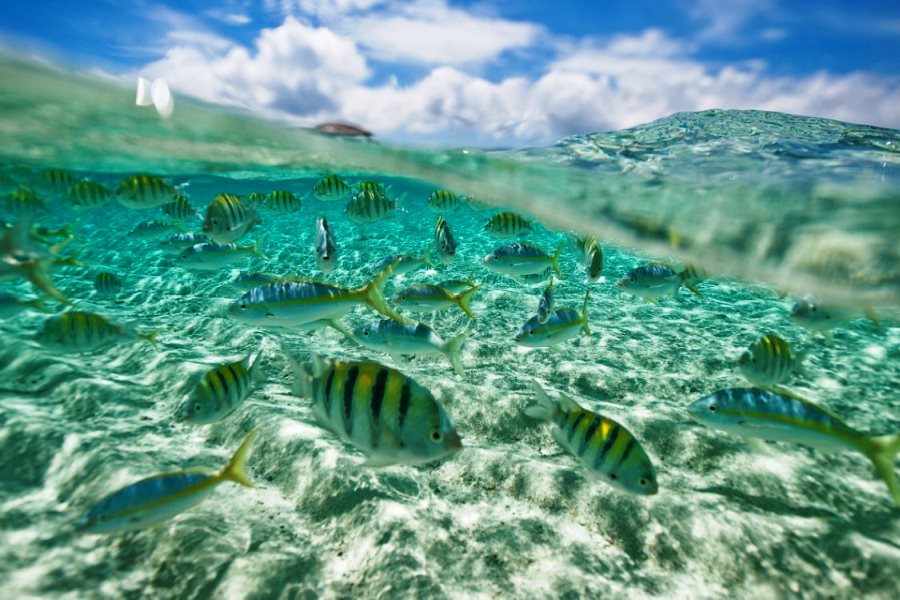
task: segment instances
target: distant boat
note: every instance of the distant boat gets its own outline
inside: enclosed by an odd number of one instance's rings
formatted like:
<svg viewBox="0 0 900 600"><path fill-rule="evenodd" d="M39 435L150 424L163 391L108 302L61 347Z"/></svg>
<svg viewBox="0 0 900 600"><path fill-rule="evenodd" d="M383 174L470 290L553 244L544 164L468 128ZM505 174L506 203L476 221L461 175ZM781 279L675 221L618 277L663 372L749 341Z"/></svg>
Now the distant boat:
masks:
<svg viewBox="0 0 900 600"><path fill-rule="evenodd" d="M317 131L328 134L346 136L359 136L368 138L374 136L371 132L353 124L337 122L326 122L316 126L314 129Z"/></svg>

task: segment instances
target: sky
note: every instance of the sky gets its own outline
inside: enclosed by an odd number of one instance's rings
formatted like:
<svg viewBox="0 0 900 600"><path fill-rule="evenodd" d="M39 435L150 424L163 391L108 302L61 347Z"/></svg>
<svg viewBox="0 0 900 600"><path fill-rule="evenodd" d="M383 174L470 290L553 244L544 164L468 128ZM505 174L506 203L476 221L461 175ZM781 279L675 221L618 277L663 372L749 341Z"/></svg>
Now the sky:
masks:
<svg viewBox="0 0 900 600"><path fill-rule="evenodd" d="M132 80L139 76L166 79L175 97L190 96L307 126L336 119L359 124L387 141L428 146L519 147L550 144L568 135L633 127L678 112L720 108L761 109L900 128L900 3L895 0L622 0L237 0L39 1L6 1L0 21L0 43L10 50L49 57L77 69Z"/></svg>

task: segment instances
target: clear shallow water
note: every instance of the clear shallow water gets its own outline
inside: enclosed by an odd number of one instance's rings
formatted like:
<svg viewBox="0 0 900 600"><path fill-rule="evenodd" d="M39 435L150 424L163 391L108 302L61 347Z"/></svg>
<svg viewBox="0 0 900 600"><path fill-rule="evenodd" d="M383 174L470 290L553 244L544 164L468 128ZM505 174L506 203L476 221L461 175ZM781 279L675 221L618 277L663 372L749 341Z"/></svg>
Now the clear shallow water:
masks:
<svg viewBox="0 0 900 600"><path fill-rule="evenodd" d="M880 299L881 327L861 319L835 331L833 342L794 325L773 286L737 281L757 271L804 278L828 290L837 276L797 267L787 250L774 258L749 244L772 220L771 206L790 216L782 225L790 249L812 223L856 248L896 251L896 132L761 113L684 114L628 132L574 138L552 148L494 155L407 151L290 132L209 108L179 104L170 123L130 106L131 93L8 63L3 69L18 69L20 85L2 87L3 156L7 164L66 167L114 186L130 171L159 171L181 185L200 208L215 194L291 189L304 194L325 169L391 183L408 212L371 226L356 226L343 217L343 204L307 200L296 215L263 214L264 249L270 258L212 272L182 270L149 243L127 236L139 221L162 216L158 210L133 211L116 204L77 215L56 201L48 227L75 222L75 248L90 269L59 268L53 281L83 309L99 311L114 321L161 329L159 353L143 341L65 357L51 354L30 339L46 317L30 312L0 321L4 339L0 352L0 578L14 596L308 597L389 596L575 597L616 592L630 597L721 596L895 597L900 579L898 511L865 458L855 453L825 454L794 445L749 442L696 425L686 414L686 403L718 389L744 384L735 359L757 336L772 330L809 354L791 389L820 402L864 432L900 432L900 329L891 317L895 263L863 263L884 276L876 285L862 276L846 277L835 288ZM369 264L394 252L420 253L431 240L435 218L423 201L436 186L447 185L472 194L532 213L553 226L580 220L622 237L604 240L606 281L594 285L589 314L594 335L563 344L560 352L520 349L511 338L534 312L542 286L527 288L480 268L479 259L501 243L480 230L493 212L462 209L446 216L461 246L453 265L394 277L388 294L413 282L474 277L484 285L471 304L479 319L471 323L458 309L425 318L446 339L467 329L471 338L462 351L466 377L455 376L443 356L399 362L363 349L332 330L274 334L229 320L225 307L242 292L231 283L240 270L317 275L312 250L315 218L327 214L341 251L340 267L329 279L351 287L367 282ZM467 448L451 460L425 467L361 468L359 455L315 423L307 400L293 398L282 343L302 358L314 351L325 356L374 360L397 367L431 389L453 417ZM557 447L546 427L524 416L534 378L627 425L655 461L661 491L651 498L628 497L597 481ZM260 430L248 467L257 490L222 484L206 502L159 528L113 537L79 535L71 529L79 516L107 493L151 474L198 466L219 467L254 426ZM259 347L267 379L234 415L209 427L189 428L174 420L192 375L228 358L240 359ZM621 293L611 282L643 261L634 251L691 257L700 247L708 265L717 255L740 257L739 266L702 284L702 299L684 291L654 307ZM587 284L573 251L564 251L557 303L579 308ZM95 297L92 279L99 268L114 271L126 282L116 302ZM628 206L706 245L671 244L671 234L628 217ZM551 251L565 236L540 227L527 239ZM576 188L587 183L628 195L579 196ZM362 307L344 320L351 327L377 316ZM751 223L744 247L726 234ZM13 282L1 288L31 297L29 284ZM704 217L723 225L708 232Z"/></svg>

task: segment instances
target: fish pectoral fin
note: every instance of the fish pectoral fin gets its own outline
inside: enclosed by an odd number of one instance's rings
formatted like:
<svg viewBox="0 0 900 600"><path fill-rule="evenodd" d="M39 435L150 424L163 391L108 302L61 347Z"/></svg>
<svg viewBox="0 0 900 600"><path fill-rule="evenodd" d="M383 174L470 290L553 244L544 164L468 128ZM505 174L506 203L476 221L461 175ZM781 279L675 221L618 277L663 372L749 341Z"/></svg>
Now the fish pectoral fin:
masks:
<svg viewBox="0 0 900 600"><path fill-rule="evenodd" d="M397 461L384 456L371 456L361 463L361 466L372 468L380 468L389 466L393 465L397 463Z"/></svg>

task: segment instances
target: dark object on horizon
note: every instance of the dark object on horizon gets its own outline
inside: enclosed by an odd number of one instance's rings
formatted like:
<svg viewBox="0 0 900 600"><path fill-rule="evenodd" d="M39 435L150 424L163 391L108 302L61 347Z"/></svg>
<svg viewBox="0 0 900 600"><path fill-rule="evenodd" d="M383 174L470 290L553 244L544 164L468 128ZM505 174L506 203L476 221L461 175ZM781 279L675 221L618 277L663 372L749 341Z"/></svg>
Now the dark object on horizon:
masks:
<svg viewBox="0 0 900 600"><path fill-rule="evenodd" d="M371 132L353 124L337 122L326 122L316 126L314 129L320 132L329 134L347 136L359 136L368 138L374 136Z"/></svg>

